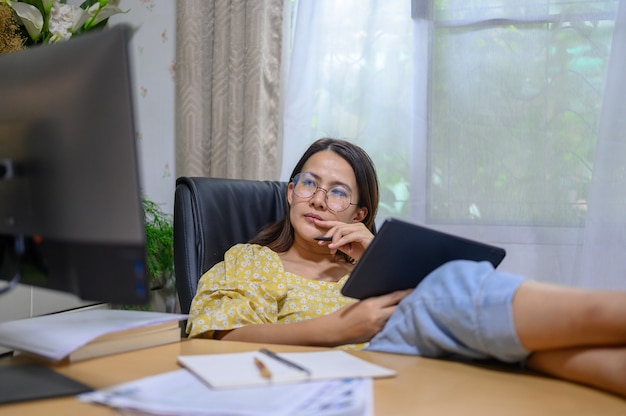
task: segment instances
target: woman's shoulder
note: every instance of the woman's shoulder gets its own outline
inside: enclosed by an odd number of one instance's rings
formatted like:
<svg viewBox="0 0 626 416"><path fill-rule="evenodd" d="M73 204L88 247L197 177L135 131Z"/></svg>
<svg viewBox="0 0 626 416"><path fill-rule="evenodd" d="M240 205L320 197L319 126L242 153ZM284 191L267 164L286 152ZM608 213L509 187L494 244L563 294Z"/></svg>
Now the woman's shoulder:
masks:
<svg viewBox="0 0 626 416"><path fill-rule="evenodd" d="M284 271L281 260L277 253L265 246L255 244L243 243L234 246L225 253L223 264L226 274L234 274L240 277L262 272L263 274L272 273L281 273Z"/></svg>
<svg viewBox="0 0 626 416"><path fill-rule="evenodd" d="M238 258L245 257L254 258L261 257L265 258L269 260L274 260L279 259L278 254L266 246L262 246L257 244L244 243L240 243L233 246L225 253L225 258L231 257L232 258Z"/></svg>
<svg viewBox="0 0 626 416"><path fill-rule="evenodd" d="M278 255L269 248L255 244L241 243L233 246L225 252L223 260L217 263L212 267L203 275L202 279L213 281L216 279L240 279L249 280L249 275L260 269L266 271L271 271L277 273L282 271L282 264Z"/></svg>

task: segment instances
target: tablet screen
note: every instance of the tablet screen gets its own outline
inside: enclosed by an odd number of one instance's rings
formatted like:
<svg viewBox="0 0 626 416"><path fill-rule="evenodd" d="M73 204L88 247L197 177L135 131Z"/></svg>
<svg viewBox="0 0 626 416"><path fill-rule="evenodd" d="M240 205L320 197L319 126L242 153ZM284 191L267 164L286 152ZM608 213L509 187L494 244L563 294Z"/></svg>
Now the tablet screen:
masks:
<svg viewBox="0 0 626 416"><path fill-rule="evenodd" d="M360 299L382 295L393 291L413 288L432 271L449 261L462 259L477 261L489 261L494 267L498 266L507 253L503 248L445 233L394 218L386 220L347 280L341 291L344 296Z"/></svg>

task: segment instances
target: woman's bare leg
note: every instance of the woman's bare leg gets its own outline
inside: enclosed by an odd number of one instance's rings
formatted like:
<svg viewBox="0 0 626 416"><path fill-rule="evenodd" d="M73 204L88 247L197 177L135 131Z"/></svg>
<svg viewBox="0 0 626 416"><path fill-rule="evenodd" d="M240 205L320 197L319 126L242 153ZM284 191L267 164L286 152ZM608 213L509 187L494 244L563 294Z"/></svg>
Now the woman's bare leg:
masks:
<svg viewBox="0 0 626 416"><path fill-rule="evenodd" d="M538 352L531 355L527 361L527 366L532 369L564 379L591 386L626 397L626 347L593 347L591 348L577 348Z"/></svg>
<svg viewBox="0 0 626 416"><path fill-rule="evenodd" d="M532 281L525 281L518 289L513 299L513 312L515 327L521 344L531 351L562 349L585 346L626 346L626 292L591 290L567 287Z"/></svg>

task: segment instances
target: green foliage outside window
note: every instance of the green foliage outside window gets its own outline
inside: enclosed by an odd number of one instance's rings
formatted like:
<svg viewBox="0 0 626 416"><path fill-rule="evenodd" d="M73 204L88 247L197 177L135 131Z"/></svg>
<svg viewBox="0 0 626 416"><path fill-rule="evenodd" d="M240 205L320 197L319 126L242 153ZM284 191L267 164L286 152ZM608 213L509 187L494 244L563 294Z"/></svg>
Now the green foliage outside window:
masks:
<svg viewBox="0 0 626 416"><path fill-rule="evenodd" d="M601 13L579 13L574 9L565 11L568 18L555 21L534 21L530 23L493 23L482 25L442 24L435 30L431 74L430 201L428 216L432 222L476 222L486 224L502 223L523 225L576 226L583 223L602 101L605 70L608 61L613 23Z"/></svg>
<svg viewBox="0 0 626 416"><path fill-rule="evenodd" d="M617 0L584 1L580 0L439 0L413 2L413 16L421 19L418 36L406 25L407 3L395 2L375 3L362 8L348 1L327 3L312 53L315 57L315 84L310 137L341 136L363 146L375 161L381 187L380 217L424 218L428 223L576 227L584 222L604 89L605 74L610 51ZM425 115L410 107L413 101L428 107Z"/></svg>

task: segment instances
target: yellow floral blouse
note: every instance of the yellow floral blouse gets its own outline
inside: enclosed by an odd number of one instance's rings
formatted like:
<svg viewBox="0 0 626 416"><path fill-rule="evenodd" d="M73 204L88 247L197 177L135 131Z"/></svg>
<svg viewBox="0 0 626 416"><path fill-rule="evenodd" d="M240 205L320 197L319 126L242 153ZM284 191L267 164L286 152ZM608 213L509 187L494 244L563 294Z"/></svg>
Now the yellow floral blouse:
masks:
<svg viewBox="0 0 626 416"><path fill-rule="evenodd" d="M252 324L271 323L292 323L326 315L355 301L339 293L348 276L342 277L338 282L316 281L286 272L278 254L267 247L251 244L238 244L225 253L224 260L203 275L199 281L197 291L191 306L187 329L189 336L212 337L215 330L225 330L237 328Z"/></svg>

